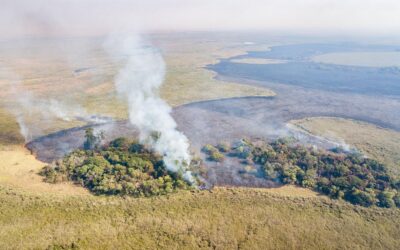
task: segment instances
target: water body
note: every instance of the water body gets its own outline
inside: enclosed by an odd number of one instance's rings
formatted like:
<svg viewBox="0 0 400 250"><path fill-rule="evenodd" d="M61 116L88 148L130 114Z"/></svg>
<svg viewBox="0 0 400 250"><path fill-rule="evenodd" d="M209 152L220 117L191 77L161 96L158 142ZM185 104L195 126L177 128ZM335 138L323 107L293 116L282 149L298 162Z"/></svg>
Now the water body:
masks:
<svg viewBox="0 0 400 250"><path fill-rule="evenodd" d="M250 51L246 54L237 56L232 58L244 58L248 57L253 58L262 58L277 59L295 61L303 61L310 60L314 56L331 53L342 52L400 52L400 46L386 45L363 45L352 43L319 44L311 43L309 44L299 44L276 46L270 48L272 49L265 51Z"/></svg>
<svg viewBox="0 0 400 250"><path fill-rule="evenodd" d="M346 64L354 64L360 60L360 54L365 55L377 54L381 57L387 54L386 62L375 62L375 64L386 64L395 60L400 53L400 47L388 46L376 46L332 45L306 44L308 45L293 45L273 47L270 51L260 52L250 52L246 55L223 60L219 63L214 65L209 65L208 68L215 71L221 75L231 77L250 80L256 80L262 82L275 82L312 89L329 91L334 92L345 92L359 94L396 96L400 96L400 67L373 67L342 65L338 65L339 62L337 58L332 58L332 54L325 55L328 53L341 53L346 56L343 60L347 57L356 56L353 61ZM261 58L282 60L286 60L286 63L274 64L261 64L237 63L238 59L244 59L246 58ZM321 57L326 61L331 60L335 60L335 64L321 63L312 61ZM373 64L370 62L364 62L364 64Z"/></svg>
<svg viewBox="0 0 400 250"><path fill-rule="evenodd" d="M389 128L400 131L400 67L368 67L318 63L312 61L315 56L330 53L365 53L368 49L369 53L398 53L400 47L392 46L372 46L360 45L334 44L323 45L319 44L306 44L304 45L292 45L272 47L270 51L260 52L249 52L245 55L222 60L220 63L207 66L211 70L218 72L218 79L233 81L270 88L277 93L277 97L267 100L257 100L260 104L253 107L248 112L257 114L264 117L260 122L267 124L279 121L287 121L291 118L297 118L317 116L331 116L356 119L372 123L382 127ZM261 64L235 63L230 60L240 58L262 58L282 60L286 60L286 63L276 64ZM240 106L244 107L249 100L243 100ZM230 104L226 103L226 111ZM262 107L262 110L257 110L257 107ZM274 119L270 114L276 114Z"/></svg>
<svg viewBox="0 0 400 250"><path fill-rule="evenodd" d="M312 58L313 61L319 63L332 64L352 66L377 67L400 67L400 52L339 52L337 53L331 53L319 55Z"/></svg>

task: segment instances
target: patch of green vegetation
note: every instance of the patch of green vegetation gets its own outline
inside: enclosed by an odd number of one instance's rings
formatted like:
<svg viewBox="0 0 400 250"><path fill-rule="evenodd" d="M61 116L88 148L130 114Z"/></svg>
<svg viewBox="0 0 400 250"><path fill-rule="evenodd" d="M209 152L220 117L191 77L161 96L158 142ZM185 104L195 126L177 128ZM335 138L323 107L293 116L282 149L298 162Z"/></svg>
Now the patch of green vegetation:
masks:
<svg viewBox="0 0 400 250"><path fill-rule="evenodd" d="M202 149L203 152L207 154L208 158L208 160L218 162L222 162L224 159L224 154L221 153L219 149L219 148L213 146L209 144L206 144Z"/></svg>
<svg viewBox="0 0 400 250"><path fill-rule="evenodd" d="M128 195L136 197L161 195L174 192L179 189L191 189L192 184L185 181L181 172L174 172L168 171L162 159L162 157L138 142L130 142L123 138L118 138L107 145L102 147L98 146L99 138L93 134L93 130L86 130L86 136L85 147L88 150L77 150L69 154L63 159L51 166L47 166L40 172L45 178L45 182L56 183L66 181L72 181L87 188L92 192L97 194L118 195Z"/></svg>
<svg viewBox="0 0 400 250"><path fill-rule="evenodd" d="M222 142L218 144L217 147L219 151L225 153L230 151L231 147L229 143L225 142Z"/></svg>
<svg viewBox="0 0 400 250"><path fill-rule="evenodd" d="M312 189L336 199L343 199L354 204L368 207L374 205L381 207L400 207L400 180L394 176L387 170L386 166L372 159L367 158L355 153L336 153L329 151L303 146L284 139L280 139L271 143L259 143L256 145L247 140L243 140L233 148L230 154L247 160L247 163L253 162L262 166L266 178L277 180L285 184L293 184Z"/></svg>

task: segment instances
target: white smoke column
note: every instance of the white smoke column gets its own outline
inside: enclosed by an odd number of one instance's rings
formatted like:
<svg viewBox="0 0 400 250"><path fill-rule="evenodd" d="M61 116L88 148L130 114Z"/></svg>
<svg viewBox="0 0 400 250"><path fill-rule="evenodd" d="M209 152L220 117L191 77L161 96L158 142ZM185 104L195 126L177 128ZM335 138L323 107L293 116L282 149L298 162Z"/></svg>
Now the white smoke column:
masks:
<svg viewBox="0 0 400 250"><path fill-rule="evenodd" d="M144 42L140 36L112 36L105 42L105 47L112 57L124 65L119 71L115 79L115 83L118 94L127 101L129 113L129 121L138 128L140 133L140 141L150 143L154 150L162 155L166 166L168 170L176 172L181 171L186 179L191 181L191 173L187 169L190 163L189 144L188 140L185 135L176 130L177 125L171 115L171 107L159 97L159 89L163 83L166 69L164 61L159 51ZM159 138L154 140L151 135L155 132L159 132Z"/></svg>

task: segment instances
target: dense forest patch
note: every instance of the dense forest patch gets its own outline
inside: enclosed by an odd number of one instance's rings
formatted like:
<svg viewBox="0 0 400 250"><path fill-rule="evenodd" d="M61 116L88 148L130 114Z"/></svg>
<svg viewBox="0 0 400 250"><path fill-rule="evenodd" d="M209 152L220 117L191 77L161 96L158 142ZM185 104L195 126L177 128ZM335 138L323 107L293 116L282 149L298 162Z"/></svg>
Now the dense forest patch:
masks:
<svg viewBox="0 0 400 250"><path fill-rule="evenodd" d="M330 151L308 147L297 144L285 139L281 139L270 143L262 142L253 143L247 140L242 140L234 145L228 151L226 144L221 151L221 146L206 145L202 151L209 155L208 160L215 160L213 155L225 153L228 157L236 157L241 158L246 165L256 164L261 166L265 178L271 179L286 184L294 184L303 187L309 188L336 199L343 199L354 204L368 207L375 205L381 207L400 207L400 180L388 172L386 166L373 159L367 158L357 153L347 153L337 149Z"/></svg>
<svg viewBox="0 0 400 250"><path fill-rule="evenodd" d="M63 159L56 162L43 168L40 174L44 176L46 182L55 183L66 181L72 181L87 188L92 192L97 194L118 195L129 195L134 197L159 195L171 193L180 189L191 189L197 183L191 183L184 179L183 174L185 173L168 171L160 155L151 150L147 147L135 141L130 141L124 138L118 138L104 146L100 146L100 137L96 137L90 129L86 134L86 140L84 145L84 149L75 151L65 156Z"/></svg>

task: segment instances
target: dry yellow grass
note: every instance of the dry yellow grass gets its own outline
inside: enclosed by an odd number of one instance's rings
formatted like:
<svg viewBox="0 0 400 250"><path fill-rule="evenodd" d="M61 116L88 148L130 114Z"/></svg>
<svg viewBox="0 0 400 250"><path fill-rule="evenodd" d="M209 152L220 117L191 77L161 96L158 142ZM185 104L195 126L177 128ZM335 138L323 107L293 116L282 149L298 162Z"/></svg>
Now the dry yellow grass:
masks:
<svg viewBox="0 0 400 250"><path fill-rule="evenodd" d="M237 188L217 188L212 191L191 192L183 191L169 196L134 199L130 198L82 196L68 197L26 195L14 190L0 188L0 249L21 249L70 248L74 246L83 249L301 249L396 249L400 243L400 210L396 209L363 208L350 205L343 202L316 197L306 198L295 198L273 194L261 189Z"/></svg>
<svg viewBox="0 0 400 250"><path fill-rule="evenodd" d="M57 195L85 195L89 193L83 188L68 183L52 185L44 182L38 173L45 165L44 163L37 160L35 158L28 150L21 146L3 146L0 150L0 186L20 190L32 194L39 195L37 194L46 195L52 194Z"/></svg>
<svg viewBox="0 0 400 250"><path fill-rule="evenodd" d="M178 43L171 41L160 41L159 46L163 49L168 69L165 85L162 87L161 95L173 106L184 104L195 101L208 100L224 98L248 96L271 96L276 94L272 91L264 88L245 85L237 83L220 81L214 79L215 73L204 68L209 64L217 63L220 58L227 58L243 54L248 50L264 50L269 48L265 45L243 46L243 44L227 40L220 40L208 41L203 38L198 38L194 41L191 39L180 39Z"/></svg>
<svg viewBox="0 0 400 250"><path fill-rule="evenodd" d="M381 128L374 125L358 121L346 119L325 117L317 117L315 118L307 118L305 119L292 121L292 124L305 131L335 141L343 141L348 144L354 146L369 157L374 158L382 162L386 163L395 174L400 174L400 132L388 129Z"/></svg>
<svg viewBox="0 0 400 250"><path fill-rule="evenodd" d="M318 193L312 190L305 188L298 187L291 185L286 185L276 188L269 188L264 190L269 193L287 197L294 197L311 198L315 197L320 196Z"/></svg>

